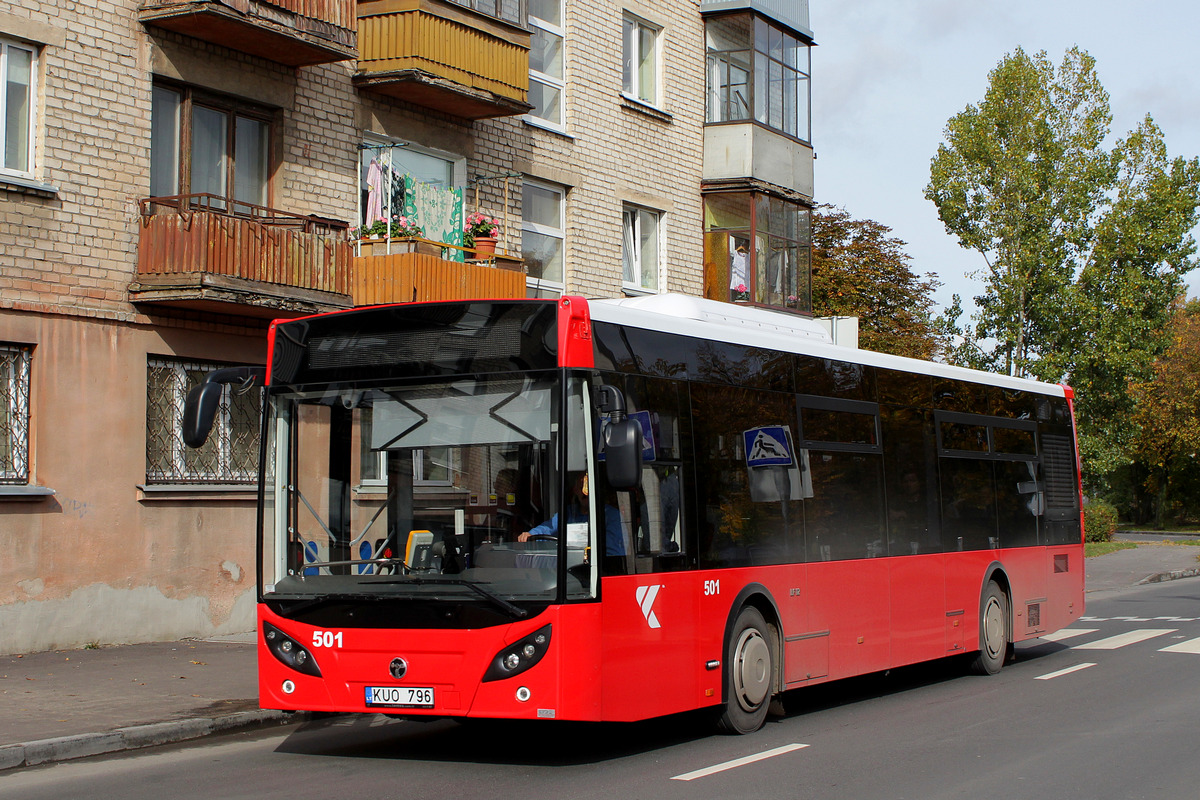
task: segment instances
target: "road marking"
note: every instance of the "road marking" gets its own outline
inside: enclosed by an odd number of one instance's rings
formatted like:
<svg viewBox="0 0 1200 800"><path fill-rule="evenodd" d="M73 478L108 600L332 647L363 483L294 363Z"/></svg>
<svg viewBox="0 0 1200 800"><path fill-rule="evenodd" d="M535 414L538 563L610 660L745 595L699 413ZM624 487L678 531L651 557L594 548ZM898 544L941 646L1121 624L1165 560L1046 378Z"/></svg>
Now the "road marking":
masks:
<svg viewBox="0 0 1200 800"><path fill-rule="evenodd" d="M1175 632L1176 629L1141 629L1091 642L1075 645L1072 649L1079 650L1112 650L1134 644L1167 634Z"/></svg>
<svg viewBox="0 0 1200 800"><path fill-rule="evenodd" d="M809 747L805 744L793 743L758 754L729 761L709 767L672 777L671 780L690 781L766 759Z"/></svg>
<svg viewBox="0 0 1200 800"><path fill-rule="evenodd" d="M1198 638L1178 643L1161 649L1159 652L1171 652L1195 654L1200 654L1200 638Z"/></svg>
<svg viewBox="0 0 1200 800"><path fill-rule="evenodd" d="M1068 628L1053 632L1039 637L1041 641L1052 642L1056 642L1079 636L1097 632L1100 629L1076 629Z"/></svg>
<svg viewBox="0 0 1200 800"><path fill-rule="evenodd" d="M1089 668L1095 666L1095 663L1083 663L1078 665L1060 670L1052 673L1036 677L1035 680L1049 680L1060 677Z"/></svg>

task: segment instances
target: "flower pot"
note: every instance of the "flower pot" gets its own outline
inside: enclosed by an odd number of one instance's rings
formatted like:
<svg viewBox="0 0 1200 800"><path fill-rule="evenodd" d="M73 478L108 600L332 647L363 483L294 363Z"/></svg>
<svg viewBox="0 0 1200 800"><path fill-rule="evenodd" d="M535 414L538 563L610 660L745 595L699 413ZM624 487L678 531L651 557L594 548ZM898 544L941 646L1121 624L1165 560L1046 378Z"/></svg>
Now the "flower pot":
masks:
<svg viewBox="0 0 1200 800"><path fill-rule="evenodd" d="M478 236L474 238L475 259L486 259L495 256L498 239L494 237L480 237Z"/></svg>

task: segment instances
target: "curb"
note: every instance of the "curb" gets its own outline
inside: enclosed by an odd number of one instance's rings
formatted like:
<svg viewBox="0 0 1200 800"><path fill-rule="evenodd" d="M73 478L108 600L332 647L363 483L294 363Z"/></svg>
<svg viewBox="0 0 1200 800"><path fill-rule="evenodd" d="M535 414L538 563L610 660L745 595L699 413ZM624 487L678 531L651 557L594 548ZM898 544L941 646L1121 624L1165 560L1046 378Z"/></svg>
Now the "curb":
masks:
<svg viewBox="0 0 1200 800"><path fill-rule="evenodd" d="M110 732L74 735L40 740L26 743L0 746L0 772L23 767L180 742L215 734L247 729L286 725L308 719L308 714L266 710L240 712L218 717L192 718L120 728Z"/></svg>
<svg viewBox="0 0 1200 800"><path fill-rule="evenodd" d="M1200 576L1200 567L1197 567L1152 575L1140 581L1137 585L1145 585L1180 579Z"/></svg>

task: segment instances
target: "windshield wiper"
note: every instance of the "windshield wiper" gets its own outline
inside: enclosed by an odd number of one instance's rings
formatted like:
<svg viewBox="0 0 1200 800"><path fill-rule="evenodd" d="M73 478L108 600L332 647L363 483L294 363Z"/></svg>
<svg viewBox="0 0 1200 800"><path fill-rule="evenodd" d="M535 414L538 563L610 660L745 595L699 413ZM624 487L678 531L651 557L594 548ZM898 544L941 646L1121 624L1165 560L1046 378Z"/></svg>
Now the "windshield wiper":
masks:
<svg viewBox="0 0 1200 800"><path fill-rule="evenodd" d="M519 607L477 583L462 579L428 578L414 576L406 579L396 580L363 582L364 585L395 584L442 585L463 585L488 600L517 618L525 618L529 612L525 609Z"/></svg>

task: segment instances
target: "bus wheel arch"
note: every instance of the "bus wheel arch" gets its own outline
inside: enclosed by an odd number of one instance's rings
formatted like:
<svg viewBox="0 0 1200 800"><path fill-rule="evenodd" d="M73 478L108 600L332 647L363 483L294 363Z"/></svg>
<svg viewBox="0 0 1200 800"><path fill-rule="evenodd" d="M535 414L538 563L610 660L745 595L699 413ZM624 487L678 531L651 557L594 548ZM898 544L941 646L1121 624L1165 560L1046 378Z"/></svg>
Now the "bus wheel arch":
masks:
<svg viewBox="0 0 1200 800"><path fill-rule="evenodd" d="M752 733L760 728L771 711L780 707L775 701L782 690L781 680L783 673L781 637L778 610L765 587L753 585L744 588L731 605L724 636L722 680L722 702L718 726L723 732L735 734Z"/></svg>
<svg viewBox="0 0 1200 800"><path fill-rule="evenodd" d="M998 673L1006 661L1010 660L1013 650L1013 631L1012 590L1006 574L999 565L992 565L987 573L981 590L979 612L978 650L971 661L971 670L977 674L990 675Z"/></svg>

